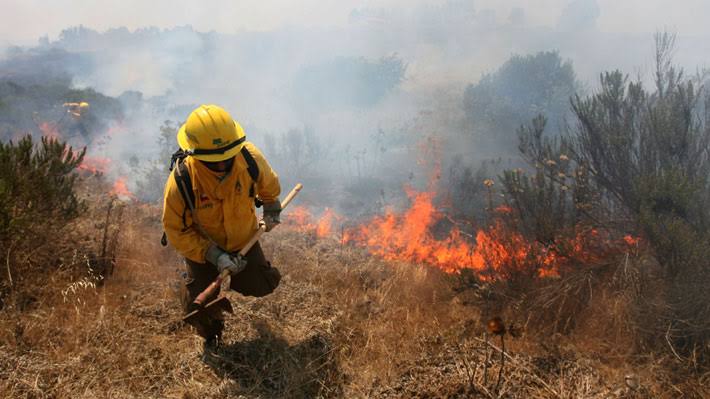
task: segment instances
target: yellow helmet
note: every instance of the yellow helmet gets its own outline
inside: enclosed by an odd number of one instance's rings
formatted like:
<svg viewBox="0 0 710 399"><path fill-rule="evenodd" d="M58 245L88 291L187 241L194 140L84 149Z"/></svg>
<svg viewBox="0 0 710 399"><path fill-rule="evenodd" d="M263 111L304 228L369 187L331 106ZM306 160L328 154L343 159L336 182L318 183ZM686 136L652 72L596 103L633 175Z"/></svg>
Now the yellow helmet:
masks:
<svg viewBox="0 0 710 399"><path fill-rule="evenodd" d="M177 140L181 149L197 159L209 162L219 162L233 157L240 151L246 139L243 129L229 114L225 109L215 105L202 105L191 112L186 121L180 128L177 134Z"/></svg>

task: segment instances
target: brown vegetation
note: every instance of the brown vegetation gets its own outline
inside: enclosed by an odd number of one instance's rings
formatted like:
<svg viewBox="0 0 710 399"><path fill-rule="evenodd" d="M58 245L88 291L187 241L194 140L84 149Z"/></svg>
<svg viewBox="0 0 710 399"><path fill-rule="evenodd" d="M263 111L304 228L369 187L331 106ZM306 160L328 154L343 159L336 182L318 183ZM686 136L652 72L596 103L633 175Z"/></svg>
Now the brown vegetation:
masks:
<svg viewBox="0 0 710 399"><path fill-rule="evenodd" d="M182 267L173 251L159 246L158 208L131 204L125 208L114 272L100 287L84 267L84 275L55 273L41 279L44 290L35 305L23 309L7 306L0 313L0 395L4 397L286 397L513 397L707 397L710 374L688 369L687 361L668 356L641 356L625 347L634 340L634 326L628 323L637 286L626 284L638 278L638 267L647 267L644 259L630 258L623 263L603 266L526 289L524 300L506 301L513 291L524 289L511 283L483 284L465 276L452 276L422 265L388 264L337 242L283 229L269 234L264 240L264 248L284 273L284 281L275 294L258 300L229 294L236 311L228 320L224 345L213 354L204 355L200 339L179 322L181 313L176 293ZM500 316L507 324L505 364L499 385L500 337L484 335L489 316ZM85 234L101 232L85 220L76 227ZM545 328L558 323L567 328Z"/></svg>

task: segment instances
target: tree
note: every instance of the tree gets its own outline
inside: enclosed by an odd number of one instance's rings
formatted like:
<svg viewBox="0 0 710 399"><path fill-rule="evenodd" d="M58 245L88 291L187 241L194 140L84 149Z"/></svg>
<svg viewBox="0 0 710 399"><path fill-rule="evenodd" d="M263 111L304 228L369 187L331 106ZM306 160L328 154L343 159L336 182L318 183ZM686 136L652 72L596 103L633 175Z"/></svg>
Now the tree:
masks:
<svg viewBox="0 0 710 399"><path fill-rule="evenodd" d="M465 90L463 102L467 125L478 146L487 151L513 152L517 138L513 133L521 125L529 121L538 114L543 114L554 123L560 123L568 113L570 97L580 90L580 85L577 80L571 62L562 60L558 53L553 51L524 56L515 55L499 68L495 73L484 75L478 83L470 85Z"/></svg>

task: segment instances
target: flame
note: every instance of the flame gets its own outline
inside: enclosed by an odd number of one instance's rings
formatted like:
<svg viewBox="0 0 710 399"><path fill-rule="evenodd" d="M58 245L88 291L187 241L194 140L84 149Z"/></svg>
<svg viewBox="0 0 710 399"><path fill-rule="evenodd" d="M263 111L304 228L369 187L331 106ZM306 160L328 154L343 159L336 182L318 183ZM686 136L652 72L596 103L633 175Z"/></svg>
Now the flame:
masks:
<svg viewBox="0 0 710 399"><path fill-rule="evenodd" d="M405 188L412 205L406 211L398 213L389 208L385 214L342 231L341 242L365 248L369 252L386 260L430 264L448 273L458 273L465 269L472 269L484 280L506 278L515 273L525 273L542 278L558 277L562 271L575 265L599 262L612 251L631 247L638 244L638 238L627 236L617 241L595 229L579 229L571 236L561 236L546 244L527 239L519 232L510 229L500 220L494 221L491 225L476 232L473 240L455 226L447 232L440 232L445 215L436 209L433 202L434 192L418 192L410 188ZM319 237L333 235L333 224L344 219L328 208L316 219L306 207L294 207L286 220L288 224L303 232L314 232ZM506 215L514 211L506 206L496 208L496 213Z"/></svg>
<svg viewBox="0 0 710 399"><path fill-rule="evenodd" d="M495 208L495 212L499 213L500 214L510 214L514 211L513 210L510 206L506 205L501 205Z"/></svg>
<svg viewBox="0 0 710 399"><path fill-rule="evenodd" d="M449 273L458 273L466 269L474 270L481 280L506 279L518 273L544 278L559 277L563 271L574 266L597 263L614 251L624 251L638 244L638 240L630 236L624 237L622 243L611 238L610 234L579 226L572 233L566 232L545 243L527 239L522 233L511 228L503 220L510 220L515 211L508 205L501 205L493 209L494 221L488 226L477 230L472 236L459 229L456 223L435 207L436 188L441 175L442 144L439 138L432 136L418 144L418 164L426 168L430 173L426 191L420 192L407 185L404 190L412 205L406 210L400 213L390 208L381 216L342 230L341 242L365 248L368 252L389 261L398 261L429 264ZM306 207L292 207L286 222L302 232L313 232L318 238L332 235L334 223L344 219L327 207L317 220ZM491 206L490 189L496 183L488 178L484 183L488 190Z"/></svg>
<svg viewBox="0 0 710 399"><path fill-rule="evenodd" d="M99 157L85 156L82 162L78 167L78 169L94 174L105 173L112 161L108 158Z"/></svg>
<svg viewBox="0 0 710 399"><path fill-rule="evenodd" d="M623 237L624 242L630 247L635 247L639 245L640 239L641 238L630 236L632 235L627 235Z"/></svg>
<svg viewBox="0 0 710 399"><path fill-rule="evenodd" d="M326 237L332 234L332 226L337 217L334 211L330 208L326 208L323 214L318 221L316 227L316 237Z"/></svg>
<svg viewBox="0 0 710 399"><path fill-rule="evenodd" d="M288 225L297 227L300 230L310 230L314 228L312 221L313 217L312 213L307 208L303 206L296 205L290 207L287 220L285 224Z"/></svg>
<svg viewBox="0 0 710 399"><path fill-rule="evenodd" d="M417 192L407 188L407 194L412 202L411 207L402 214L397 214L390 209L382 216L349 230L343 241L367 248L370 253L392 261L397 260L420 263L428 263L450 273L456 272L468 267L482 272L492 260L494 266L513 261L520 251L510 250L494 237L495 231L479 231L476 236L477 247L471 244L456 226L442 239L436 238L432 232L434 225L442 219L443 215L435 209L433 204L434 192Z"/></svg>
<svg viewBox="0 0 710 399"><path fill-rule="evenodd" d="M315 218L312 212L307 208L303 206L292 206L287 217L285 224L302 232L314 232L317 237L322 238L333 235L333 224L338 221L343 219L330 208L326 208L320 217Z"/></svg>
<svg viewBox="0 0 710 399"><path fill-rule="evenodd" d="M40 130L44 136L56 139L60 138L60 133L56 124L48 122L41 122L38 126Z"/></svg>
<svg viewBox="0 0 710 399"><path fill-rule="evenodd" d="M369 252L385 259L431 264L450 274L473 268L483 278L494 278L505 277L515 272L529 272L541 277L552 277L559 276L561 269L575 261L582 262L592 262L596 260L595 254L602 252L589 251L589 242L596 233L592 230L579 232L571 239L560 238L547 245L528 240L520 233L509 229L499 220L486 228L477 230L473 243L458 228L454 227L441 239L434 234L438 222L444 218L443 214L435 209L433 202L434 194L430 192L416 192L410 189L407 193L413 203L408 210L399 215L390 210L383 217L378 217L351 230L342 240L366 248ZM497 209L501 214L513 211L506 208Z"/></svg>
<svg viewBox="0 0 710 399"><path fill-rule="evenodd" d="M119 177L115 182L111 191L111 194L121 198L130 199L135 199L135 195L129 190L127 186L125 177Z"/></svg>

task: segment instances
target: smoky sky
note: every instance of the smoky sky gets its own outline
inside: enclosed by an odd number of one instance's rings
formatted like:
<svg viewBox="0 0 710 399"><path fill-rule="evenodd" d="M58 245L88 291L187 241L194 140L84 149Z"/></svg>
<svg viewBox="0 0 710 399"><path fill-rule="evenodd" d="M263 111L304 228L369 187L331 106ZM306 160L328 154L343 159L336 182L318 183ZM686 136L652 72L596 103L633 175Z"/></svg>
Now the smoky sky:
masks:
<svg viewBox="0 0 710 399"><path fill-rule="evenodd" d="M150 158L162 120L182 121L192 107L204 102L223 105L240 121L256 144L266 145L268 135L278 144L293 131L308 132L322 145L325 158L342 161L321 169L343 174L365 158L375 159L371 138L384 131L395 142L401 136L412 143L430 133L452 137L462 134L462 96L467 87L501 67L512 55L554 51L573 63L574 71L584 86L593 89L601 72L615 69L652 78L653 33L663 29L679 34L675 61L691 72L710 65L710 32L704 17L710 14L710 0L374 0L232 1L222 0L182 1L0 0L5 19L0 26L0 49L15 45L31 48L64 50L88 59L86 67L75 66L72 84L118 98L127 92L140 92L146 101L123 125L124 135L115 137L110 148L90 148L90 154L118 159ZM376 72L363 81L361 72L378 70L389 57L401 61L403 77L396 85L382 85ZM477 149L456 145L456 152L473 155Z"/></svg>
<svg viewBox="0 0 710 399"><path fill-rule="evenodd" d="M242 30L263 31L286 27L329 27L346 25L353 10L358 8L389 9L404 14L411 8L424 5L437 6L452 4L491 11L499 21L522 17L529 25L553 27L575 22L584 25L592 25L604 32L653 32L659 28L682 29L684 34L697 35L708 33L705 15L710 15L710 2L703 0L515 0L332 0L303 0L298 2L279 0L245 1L219 0L187 1L163 0L144 1L132 0L105 0L100 2L87 0L1 0L2 10L6 17L0 25L0 45L17 44L28 45L36 42L39 37L46 35L53 39L67 26L81 25L100 30L118 26L125 26L131 29L147 26L166 28L178 25L192 25L196 30L235 33ZM560 17L564 15L570 17L560 24Z"/></svg>

